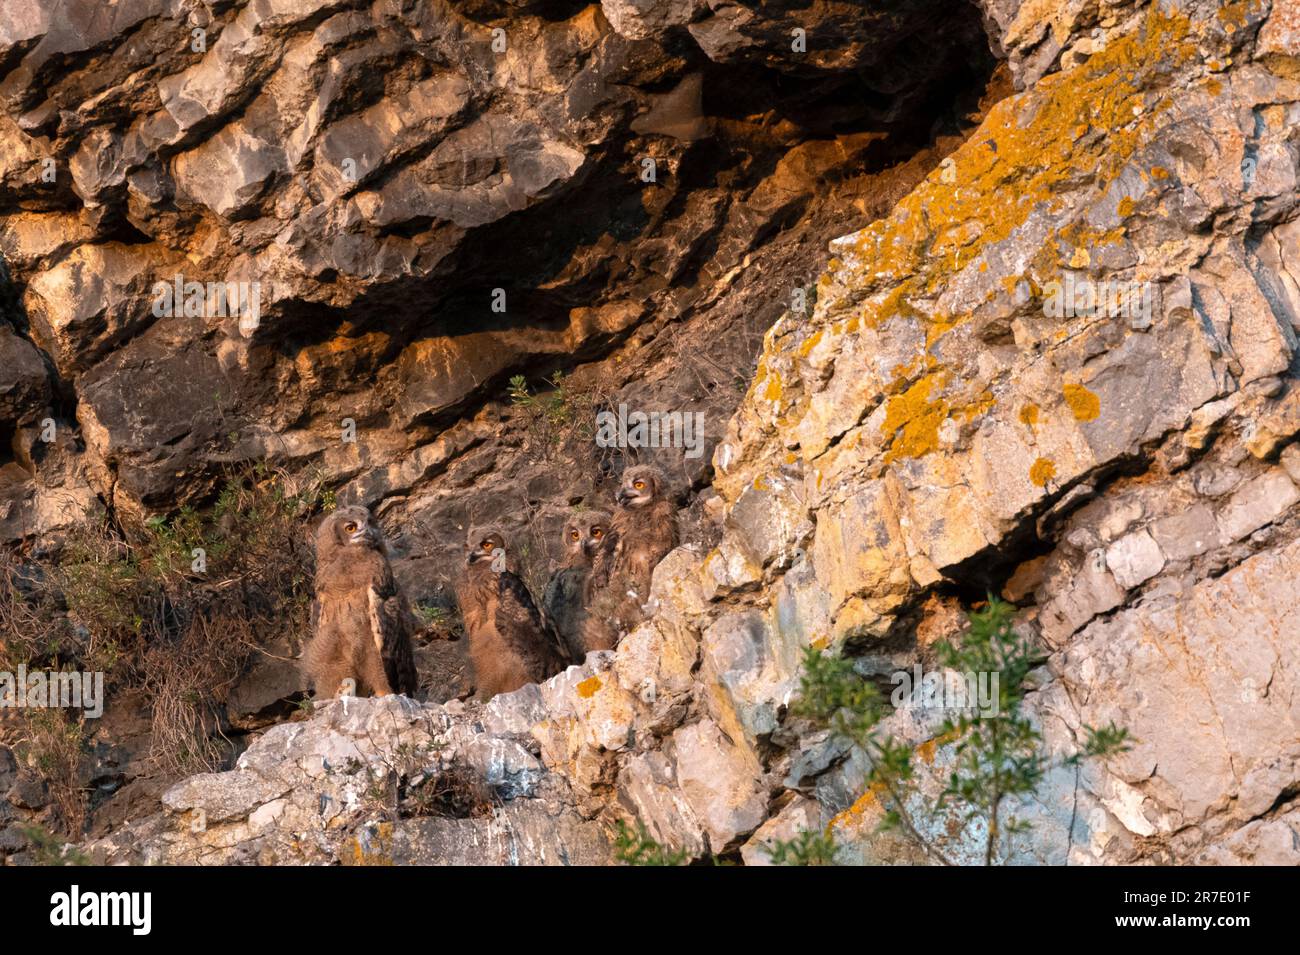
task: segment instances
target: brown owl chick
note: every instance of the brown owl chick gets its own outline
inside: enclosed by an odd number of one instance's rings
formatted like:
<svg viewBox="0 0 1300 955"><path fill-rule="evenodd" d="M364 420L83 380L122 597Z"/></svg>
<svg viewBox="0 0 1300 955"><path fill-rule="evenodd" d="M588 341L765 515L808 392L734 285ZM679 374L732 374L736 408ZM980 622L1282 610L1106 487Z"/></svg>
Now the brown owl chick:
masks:
<svg viewBox="0 0 1300 955"><path fill-rule="evenodd" d="M302 665L319 698L337 697L346 679L355 681L354 694L382 696L397 692L414 696L418 688L411 638L416 626L396 587L381 531L363 506L340 507L323 521L316 533L315 598L312 609L313 636L302 657Z"/></svg>
<svg viewBox="0 0 1300 955"><path fill-rule="evenodd" d="M589 586L593 561L607 534L611 518L607 512L595 510L573 513L565 523L563 530L565 557L564 565L551 578L543 598L543 610L545 617L567 649L572 661L581 662L588 652L613 648L615 636L607 621L589 613L591 594Z"/></svg>
<svg viewBox="0 0 1300 955"><path fill-rule="evenodd" d="M641 465L625 470L616 498L618 506L612 517L609 532L595 558L592 576L593 599L591 603L591 612L603 618L612 618L617 629L627 631L642 619L641 607L648 601L651 576L654 568L678 543L675 507L668 498L666 481L662 472L653 466Z"/></svg>
<svg viewBox="0 0 1300 955"><path fill-rule="evenodd" d="M477 698L486 700L500 693L513 691L526 684L542 682L562 669L568 663L554 635L546 627L529 591L515 571L507 549L504 535L497 527L471 529L467 545L468 551L466 568L456 586L456 592L475 676Z"/></svg>

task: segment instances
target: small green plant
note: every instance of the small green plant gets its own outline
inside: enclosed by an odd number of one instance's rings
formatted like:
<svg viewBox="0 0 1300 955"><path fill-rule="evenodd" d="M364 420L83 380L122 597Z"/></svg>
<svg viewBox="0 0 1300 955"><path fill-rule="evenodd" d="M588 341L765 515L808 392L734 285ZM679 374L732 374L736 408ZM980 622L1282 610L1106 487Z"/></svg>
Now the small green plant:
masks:
<svg viewBox="0 0 1300 955"><path fill-rule="evenodd" d="M526 408L532 407L535 402L525 376L521 375L515 375L510 378L508 388L508 394L512 404L517 407Z"/></svg>
<svg viewBox="0 0 1300 955"><path fill-rule="evenodd" d="M549 390L535 394L524 375L513 376L509 381L507 392L511 404L524 412L528 433L548 460L565 447L571 438L589 442L595 435L595 414L598 401L594 389L575 387L563 373L558 371L543 381Z"/></svg>
<svg viewBox="0 0 1300 955"><path fill-rule="evenodd" d="M828 866L837 864L837 857L840 850L832 836L827 833L810 830L803 830L790 840L775 840L762 848L773 864L783 866Z"/></svg>
<svg viewBox="0 0 1300 955"><path fill-rule="evenodd" d="M426 628L440 627L446 624L449 618L448 610L440 606L422 604L415 608L416 615Z"/></svg>
<svg viewBox="0 0 1300 955"><path fill-rule="evenodd" d="M684 866L689 859L686 850L670 850L653 839L643 825L639 823L635 831L620 819L616 822L615 841L615 855L617 860L626 865L635 866Z"/></svg>
<svg viewBox="0 0 1300 955"><path fill-rule="evenodd" d="M1030 671L1043 661L1040 653L1013 630L1013 606L992 597L983 609L968 613L969 628L960 643L943 642L935 647L942 667L962 673L997 674L997 698L991 712L962 711L944 720L935 739L952 749L955 761L944 789L930 806L916 785L913 747L878 732L877 724L888 710L877 688L856 674L851 660L806 650L800 692L792 710L866 752L872 767L866 782L885 808L882 829L900 831L934 861L948 866L954 863L923 831L909 807L920 803L930 815L955 812L962 822L984 821L983 864L990 865L1008 856L1010 836L1026 831L1030 824L1010 813L1008 807L1035 792L1053 763L1041 749L1042 736L1022 710ZM1061 762L1073 766L1088 758L1107 759L1132 747L1129 732L1112 724L1102 728L1084 727L1087 737L1079 753ZM795 849L789 845L782 850L791 858Z"/></svg>

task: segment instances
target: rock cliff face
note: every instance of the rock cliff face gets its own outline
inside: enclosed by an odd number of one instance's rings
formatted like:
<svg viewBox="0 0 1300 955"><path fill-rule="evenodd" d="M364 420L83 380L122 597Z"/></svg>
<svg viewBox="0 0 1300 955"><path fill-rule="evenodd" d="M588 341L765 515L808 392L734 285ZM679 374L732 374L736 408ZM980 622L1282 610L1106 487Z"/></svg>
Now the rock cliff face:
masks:
<svg viewBox="0 0 1300 955"><path fill-rule="evenodd" d="M930 144L936 122L951 134L980 95L991 63L975 12L953 18L934 0L901 0L863 17L851 3L818 3L803 15L812 54L784 56L794 13L761 18L737 4L596 4L569 2L404 3L316 0L251 3L151 0L110 4L111 17L72 2L0 20L5 225L0 243L17 296L6 354L13 418L21 430L48 414L77 441L58 453L21 433L17 460L28 473L7 526L11 539L56 528L62 513L37 506L65 487L70 521L94 493L121 514L139 516L204 498L223 464L241 459L320 468L345 496L399 510L392 520L421 527L412 546L440 555L440 522L464 518L441 500L450 484L462 501L485 469L507 473L511 448L497 405L509 373L548 374L589 363L630 339L668 349L661 328L707 320L735 329L710 366L678 369L664 391L726 418L736 397L712 407L708 388L681 383L691 371L717 391L747 375L756 338L777 316L792 287L813 280L824 239L881 213L929 167L925 161L874 181ZM256 283L255 317L197 304L159 317L155 282ZM610 393L670 362L630 347L625 368L601 377ZM758 286L770 302L747 302L744 288ZM356 423L356 441L342 440L347 420ZM49 358L45 375L28 340Z"/></svg>
<svg viewBox="0 0 1300 955"><path fill-rule="evenodd" d="M13 536L49 534L65 519L52 500L104 501L128 516L203 496L221 462L245 456L312 464L411 535L404 579L431 590L470 513L594 499L599 469L575 479L534 460L499 395L508 373L579 366L614 397L703 408L730 420L711 457L678 472L698 527L655 571L651 617L613 651L486 705L355 699L265 731L228 772L190 778L164 793L162 810L89 846L101 859L176 862L609 861L611 822L626 818L696 858L725 853L762 864L767 839L823 827L859 862L919 861L905 843L882 836L859 756L789 717L804 647L847 649L870 675L933 662L934 641L959 632L962 607L992 590L1021 606L1018 625L1047 651L1029 705L1053 753L1076 751L1084 725L1123 724L1139 742L1108 766L1054 771L1021 814L1035 825L1013 842L1012 862L1300 862L1300 585L1300 221L1300 9L1293 0L1027 3L991 0L975 5L708 2L187 4L139 0L86 28L47 13L0 18L5 118L5 256L16 287L4 402L14 424ZM199 318L149 319L153 277L180 272L197 280L240 275L267 283L257 328ZM936 715L909 703L889 720L938 773L952 756L933 740ZM949 856L974 862L971 832L935 825ZM67 421L63 443L37 442L39 420ZM362 426L356 444L336 441L343 417ZM988 87L973 130L958 123ZM637 176L647 156L661 175L652 186ZM491 312L492 289L505 289L507 312ZM724 386L743 365L744 398ZM176 41L202 29L206 52ZM715 341L725 367L703 372Z"/></svg>

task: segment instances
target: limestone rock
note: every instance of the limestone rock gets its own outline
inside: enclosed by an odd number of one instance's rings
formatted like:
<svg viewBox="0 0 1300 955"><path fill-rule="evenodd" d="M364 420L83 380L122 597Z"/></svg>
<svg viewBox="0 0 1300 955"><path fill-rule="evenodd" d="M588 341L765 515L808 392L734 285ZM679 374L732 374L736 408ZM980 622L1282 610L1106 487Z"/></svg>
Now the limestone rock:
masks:
<svg viewBox="0 0 1300 955"><path fill-rule="evenodd" d="M507 378L572 372L549 398L705 410L708 435L694 458L660 447L647 457L681 469L684 542L655 569L647 619L615 649L484 705L386 699L339 701L261 732L232 769L169 787L161 809L89 844L105 860L182 863L609 862L613 822L635 822L674 850L760 862L763 842L820 826L850 863L933 863L901 834L884 834L864 755L790 715L803 651L848 652L873 679L932 659L936 641L957 636L961 610L985 591L1016 597L1019 629L1045 649L1026 707L1054 757L1076 753L1090 727L1113 721L1134 733L1135 748L1109 764L1057 765L1014 811L1033 826L1009 843L1011 863L1297 863L1295 694L1300 508L1295 436L1300 317L1294 4L1015 2L807 3L408 4L380 11L334 2L223 5L205 51L156 49L179 13L146 0L82 22L35 12L0 20L0 199L14 215L0 235L20 312L0 347L14 358L0 408L16 420L14 461L2 469L5 530L15 535L58 487L137 519L205 497L228 460L320 467L342 498L373 503L410 532L398 575L429 600L441 594L470 518L501 517L547 552L566 507L603 502L622 454L550 433L503 393ZM180 271L201 281L256 279L262 315L154 315L153 281ZM953 767L934 712L906 700L885 724L916 750L920 811ZM924 833L957 863L980 863L981 823L940 813L918 817ZM947 84L975 78L989 93L958 136L924 109ZM64 395L75 396L78 434L42 451L33 427ZM937 142L895 164L909 122ZM508 9L505 47L497 49L481 11ZM361 426L357 443L338 439L345 418ZM553 549L525 569L544 581Z"/></svg>
<svg viewBox="0 0 1300 955"><path fill-rule="evenodd" d="M677 785L707 834L711 851L719 852L739 836L749 833L763 821L767 811L768 796L761 783L758 766L752 752L728 739L713 721L704 720L678 729L673 736Z"/></svg>

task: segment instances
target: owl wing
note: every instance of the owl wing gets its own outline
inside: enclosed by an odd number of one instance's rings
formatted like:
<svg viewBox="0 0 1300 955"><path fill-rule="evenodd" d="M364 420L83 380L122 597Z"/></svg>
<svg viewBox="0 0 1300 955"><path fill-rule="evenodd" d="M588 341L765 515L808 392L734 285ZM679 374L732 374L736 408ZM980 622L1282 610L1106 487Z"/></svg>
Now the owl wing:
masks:
<svg viewBox="0 0 1300 955"><path fill-rule="evenodd" d="M595 589L600 589L607 586L621 548L620 536L617 527L611 524L599 548L594 556L592 572L589 579L590 586Z"/></svg>
<svg viewBox="0 0 1300 955"><path fill-rule="evenodd" d="M413 698L419 689L419 680L414 661L414 654L410 636L413 628L409 609L400 597L386 599L384 605L385 647L383 654L390 681L395 690Z"/></svg>
<svg viewBox="0 0 1300 955"><path fill-rule="evenodd" d="M551 579L544 596L542 609L544 622L550 627L567 651L572 662L580 662L585 656L585 647L581 632L590 602L590 568L566 567L557 572Z"/></svg>
<svg viewBox="0 0 1300 955"><path fill-rule="evenodd" d="M499 633L513 635L518 639L531 637L538 643L537 651L543 658L543 668L553 673L568 660L568 651L562 645L551 628L545 622L524 582L516 575L508 570L498 574L498 598L494 618Z"/></svg>
<svg viewBox="0 0 1300 955"><path fill-rule="evenodd" d="M542 602L542 614L545 621L552 627L556 626L566 603L565 569L562 568L551 577L544 592Z"/></svg>
<svg viewBox="0 0 1300 955"><path fill-rule="evenodd" d="M418 676L415 669L411 636L413 629L410 613L397 588L389 567L385 566L368 588L367 599L372 637L382 660L391 687L397 692L413 697L418 689Z"/></svg>

